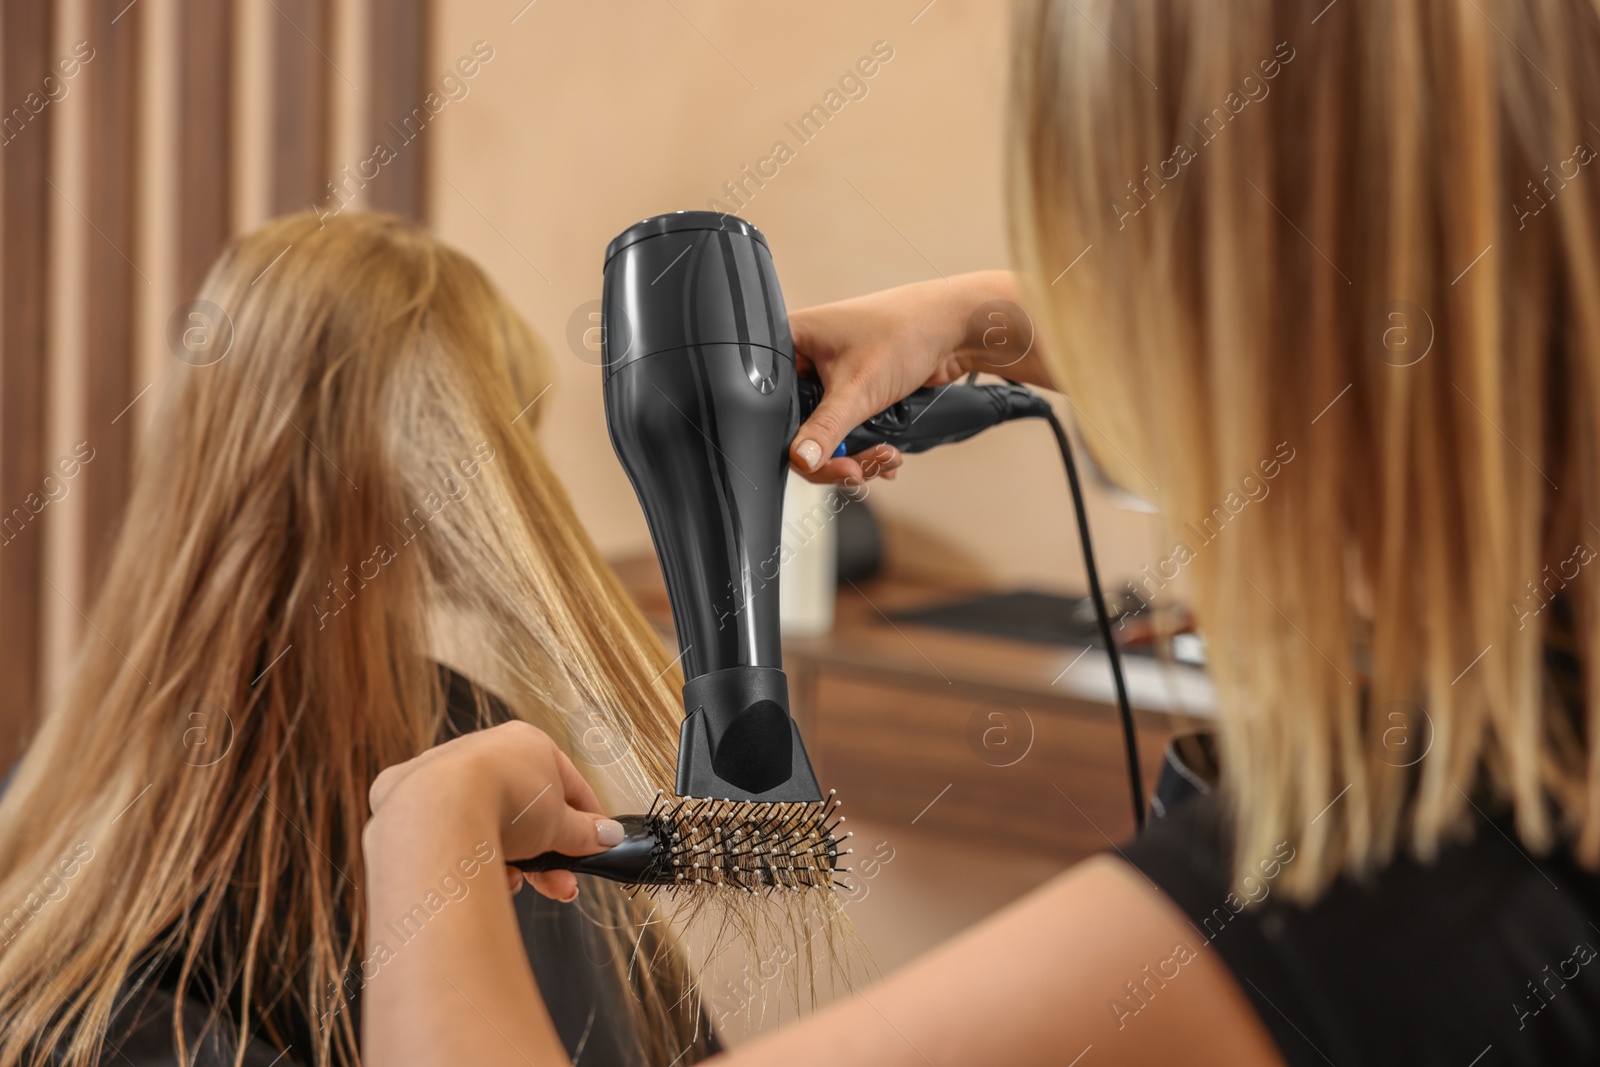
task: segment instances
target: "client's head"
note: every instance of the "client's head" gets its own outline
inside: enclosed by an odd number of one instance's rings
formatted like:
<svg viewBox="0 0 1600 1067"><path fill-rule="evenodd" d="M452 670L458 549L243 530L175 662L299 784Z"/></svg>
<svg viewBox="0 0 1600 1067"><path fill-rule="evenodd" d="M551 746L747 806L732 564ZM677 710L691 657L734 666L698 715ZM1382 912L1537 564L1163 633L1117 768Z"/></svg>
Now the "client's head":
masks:
<svg viewBox="0 0 1600 1067"><path fill-rule="evenodd" d="M267 1026L284 1012L322 1022L317 1063L354 1061L357 1035L341 1005L362 967L361 837L370 783L379 770L435 744L446 725L437 658L465 666L519 713L562 740L569 717L597 713L614 730L613 759L623 781L652 790L670 784L678 714L670 660L585 536L533 436L549 374L537 339L473 262L394 218L348 214L321 221L306 213L277 220L230 243L204 282L196 327L214 331L164 373L157 407L141 443L134 486L68 694L45 718L0 810L0 901L42 899L40 908L0 916L0 1062L11 1063L28 1040L74 1034L79 1061L92 1049L120 991L149 967L176 968L183 982ZM633 969L644 1030L680 1050L693 1036L672 962ZM620 895L606 891L589 906L612 909L612 937L634 948Z"/></svg>

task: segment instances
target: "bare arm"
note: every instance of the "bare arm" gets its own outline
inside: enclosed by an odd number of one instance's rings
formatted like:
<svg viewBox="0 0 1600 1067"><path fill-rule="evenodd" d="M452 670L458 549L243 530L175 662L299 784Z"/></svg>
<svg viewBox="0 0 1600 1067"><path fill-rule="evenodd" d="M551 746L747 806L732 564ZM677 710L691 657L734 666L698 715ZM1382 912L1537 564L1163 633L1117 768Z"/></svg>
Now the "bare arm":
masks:
<svg viewBox="0 0 1600 1067"><path fill-rule="evenodd" d="M1214 951L1167 899L1122 861L1101 857L1080 865L1009 908L857 996L715 1061L733 1067L828 1064L832 1067L891 1067L983 1063L1061 1067L1082 1054L1081 1067L1110 1063L1253 1065L1280 1063L1259 1020ZM563 782L554 743L530 727L513 724L522 733L507 738L502 727L450 742L412 764L458 745L452 756L373 793L375 814L366 836L370 939L437 885L439 873L488 840L499 857L529 855L553 846L577 855L599 850L594 815L582 810L593 798ZM363 990L364 1057L373 1067L464 1063L525 1067L568 1062L538 994L502 883L494 879L447 905L422 935L398 948ZM570 884L534 883L545 894L565 899ZM520 815L517 809L554 781L554 788ZM1133 999L1127 984L1138 986L1143 1002ZM1114 1009L1118 999L1137 1013Z"/></svg>
<svg viewBox="0 0 1600 1067"><path fill-rule="evenodd" d="M545 734L528 724L513 722L448 742L381 774L371 789L372 816L363 835L368 923L362 968L362 1052L367 1065L556 1065L569 1063L527 961L506 878L505 861L557 849L571 855L591 854L621 839L621 826L593 813L599 803L576 769ZM564 871L528 876L535 888L557 900L573 900L579 891L574 876ZM443 878L452 874L469 889L454 898L440 892ZM429 915L419 931L404 920L420 906ZM481 868L470 876L462 861L477 861Z"/></svg>
<svg viewBox="0 0 1600 1067"><path fill-rule="evenodd" d="M1112 857L1088 860L1020 901L861 993L715 1062L721 1067L785 1067L816 1063L816 1049L829 1047L830 1063L846 1067L912 1067L998 1063L1023 1067L1092 1067L1109 1063L1244 1067L1281 1063L1268 1036L1217 954L1176 909L1133 868ZM1143 1005L1128 990L1130 981L1139 990ZM1115 1001L1138 1012L1115 1010Z"/></svg>
<svg viewBox="0 0 1600 1067"><path fill-rule="evenodd" d="M437 893L440 876L474 853L478 842L494 841L495 864L504 864L497 826L488 821L416 810L403 820L397 818L371 828L365 837L369 927L362 999L363 1060L373 1065L472 1064L556 1065L568 1062L526 958L506 882L497 869L479 874L463 899L449 902L410 940L402 943L392 930L406 931L405 917L432 892Z"/></svg>

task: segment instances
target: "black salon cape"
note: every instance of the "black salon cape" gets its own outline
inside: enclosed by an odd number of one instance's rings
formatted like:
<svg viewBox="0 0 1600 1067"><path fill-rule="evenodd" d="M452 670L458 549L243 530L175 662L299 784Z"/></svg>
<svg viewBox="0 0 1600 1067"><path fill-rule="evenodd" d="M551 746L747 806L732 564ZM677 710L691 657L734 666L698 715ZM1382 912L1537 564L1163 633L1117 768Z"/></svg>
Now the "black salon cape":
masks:
<svg viewBox="0 0 1600 1067"><path fill-rule="evenodd" d="M597 936L595 926L581 916L578 905L562 905L526 888L514 898L522 936L541 994L571 1059L582 1067L633 1067L641 1063L623 991L608 979L615 973L607 959L612 945ZM134 1001L109 1028L107 1037L122 1054L108 1048L101 1063L138 1067L174 1067L178 1062L172 1023L172 993L159 986ZM231 1067L234 1061L231 1035L218 1034L216 1022L201 1040L207 1010L192 999L185 1006L185 1031L195 1067ZM316 1036L315 1020L287 1050L257 1039L250 1040L243 1063L248 1067L301 1067L315 1061L310 1049L299 1046ZM495 879L496 890L502 885L497 869L488 869L478 877Z"/></svg>
<svg viewBox="0 0 1600 1067"><path fill-rule="evenodd" d="M620 985L611 955L616 949L582 910L583 892L573 905L559 904L525 887L514 899L522 938L542 997L571 1060L581 1067L632 1067L643 1063L626 1000L630 992ZM129 1067L170 1067L178 1063L172 1023L173 994L162 981L129 997L106 1031L111 1047L101 1062ZM192 1067L231 1067L234 1061L232 1034L220 1033L215 1022L206 1030L208 1010L192 996L184 1007L185 1029ZM478 727L475 693L484 696L490 723L507 718L505 706L458 674L441 669L448 697L450 736ZM315 1061L310 1046L319 1033L316 1020L303 1020L288 1048L279 1048L259 1038L249 1041L244 1058L245 1067L301 1067ZM504 885L493 866L477 877L493 879L495 890ZM358 1029L359 990L355 990L349 1010ZM721 1050L707 1020L708 1054Z"/></svg>

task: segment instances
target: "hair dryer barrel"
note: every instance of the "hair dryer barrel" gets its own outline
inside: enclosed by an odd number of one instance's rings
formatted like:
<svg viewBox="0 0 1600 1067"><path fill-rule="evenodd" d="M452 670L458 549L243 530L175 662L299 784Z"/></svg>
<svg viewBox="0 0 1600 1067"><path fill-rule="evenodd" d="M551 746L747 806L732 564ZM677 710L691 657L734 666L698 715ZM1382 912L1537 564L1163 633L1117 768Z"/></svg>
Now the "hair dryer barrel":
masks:
<svg viewBox="0 0 1600 1067"><path fill-rule="evenodd" d="M789 712L787 681L782 671L777 582L788 445L800 422L793 344L771 256L759 231L741 219L709 212L680 212L644 220L617 237L607 250L602 303L605 407L612 444L638 495L664 575L681 652L686 713L679 756L677 791L680 795L763 801L816 801L822 796Z"/></svg>

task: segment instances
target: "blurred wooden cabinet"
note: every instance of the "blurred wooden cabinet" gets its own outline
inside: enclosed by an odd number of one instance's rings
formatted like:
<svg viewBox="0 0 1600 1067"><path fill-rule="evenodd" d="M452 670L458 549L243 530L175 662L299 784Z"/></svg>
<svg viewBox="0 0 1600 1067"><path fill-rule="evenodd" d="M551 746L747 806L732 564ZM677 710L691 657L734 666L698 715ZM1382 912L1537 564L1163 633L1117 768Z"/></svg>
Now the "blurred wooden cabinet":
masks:
<svg viewBox="0 0 1600 1067"><path fill-rule="evenodd" d="M1121 730L1113 709L1092 705L1068 711L1050 702L1012 699L978 687L930 686L903 680L887 682L857 671L808 662L794 675L792 698L823 789L838 789L846 812L888 824L986 840L1072 861L1132 836L1133 824ZM1146 783L1152 784L1169 732L1157 726L1140 726L1140 748Z"/></svg>

